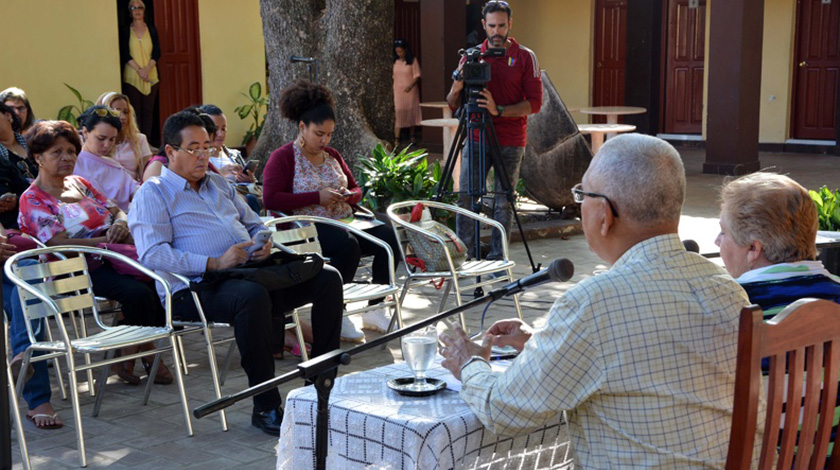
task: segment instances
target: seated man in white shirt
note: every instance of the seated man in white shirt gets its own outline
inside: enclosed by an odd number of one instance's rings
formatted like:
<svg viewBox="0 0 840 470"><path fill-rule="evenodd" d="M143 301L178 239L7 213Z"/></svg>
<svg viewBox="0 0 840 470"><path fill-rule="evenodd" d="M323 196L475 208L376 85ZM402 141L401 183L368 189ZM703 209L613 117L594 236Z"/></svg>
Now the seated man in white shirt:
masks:
<svg viewBox="0 0 840 470"><path fill-rule="evenodd" d="M576 202L582 203L581 219L588 246L612 268L578 283L555 302L542 329L534 330L518 320L499 321L489 329L481 345L471 342L460 329L441 337L446 346L444 366L463 382L461 396L491 432L503 435L522 434L556 419L567 409L571 440L580 468L724 468L732 417L739 311L749 302L743 289L722 269L697 254L687 252L676 234L685 192L685 173L679 154L668 143L650 136L632 134L609 139L592 161L581 182L573 190ZM492 372L487 362L492 344L513 346L522 352L505 372Z"/></svg>
<svg viewBox="0 0 840 470"><path fill-rule="evenodd" d="M267 243L249 256L247 250L254 235L267 229L224 177L208 171L210 139L201 118L194 113L180 112L168 118L164 126L164 147L170 162L159 177L152 177L141 186L134 199L129 222L141 262L169 280L172 286L172 306L179 316L189 319L198 317L189 289L166 273L182 274L198 282L204 273L237 267L247 262L264 260L270 256L271 242ZM312 303L313 336L312 357L338 348L343 304L341 275L333 267L326 266L312 278L287 288L273 289L258 282L233 277L221 280L213 288L197 291L208 320L231 323L250 387L274 378L274 359L272 353L272 319L305 304ZM278 435L283 413L280 395L276 388L254 397L252 424L269 434Z"/></svg>

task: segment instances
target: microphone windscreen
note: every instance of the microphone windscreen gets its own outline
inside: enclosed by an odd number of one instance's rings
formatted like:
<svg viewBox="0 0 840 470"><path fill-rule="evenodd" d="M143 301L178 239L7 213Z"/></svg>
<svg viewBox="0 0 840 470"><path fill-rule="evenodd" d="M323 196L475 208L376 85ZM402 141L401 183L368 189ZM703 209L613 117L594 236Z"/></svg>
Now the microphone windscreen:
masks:
<svg viewBox="0 0 840 470"><path fill-rule="evenodd" d="M570 260L564 258L555 260L549 265L548 270L550 280L554 282L564 282L569 280L574 274L574 265Z"/></svg>
<svg viewBox="0 0 840 470"><path fill-rule="evenodd" d="M683 241L684 246L687 251L695 253L699 253L700 249L699 245L696 241L689 239Z"/></svg>

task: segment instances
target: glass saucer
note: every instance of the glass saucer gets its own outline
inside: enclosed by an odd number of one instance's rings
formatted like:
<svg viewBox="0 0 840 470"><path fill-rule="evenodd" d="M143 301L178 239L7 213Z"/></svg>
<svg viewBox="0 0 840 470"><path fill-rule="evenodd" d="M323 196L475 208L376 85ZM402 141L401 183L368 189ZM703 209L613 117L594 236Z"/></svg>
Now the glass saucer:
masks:
<svg viewBox="0 0 840 470"><path fill-rule="evenodd" d="M391 379L386 382L387 386L401 395L416 397L430 396L446 388L446 382L438 379L430 378L426 378L426 382L434 386L428 390L418 391L410 388L415 381L415 377L406 377L404 378L399 378Z"/></svg>

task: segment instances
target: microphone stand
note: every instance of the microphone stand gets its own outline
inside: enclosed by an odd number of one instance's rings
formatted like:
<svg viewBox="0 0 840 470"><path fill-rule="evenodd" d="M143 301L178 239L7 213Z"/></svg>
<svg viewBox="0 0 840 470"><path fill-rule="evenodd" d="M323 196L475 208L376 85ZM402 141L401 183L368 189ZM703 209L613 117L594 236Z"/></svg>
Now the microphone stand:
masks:
<svg viewBox="0 0 840 470"><path fill-rule="evenodd" d="M500 298L503 294L492 292L487 295L476 299L444 312L440 313L414 324L392 332L348 350L338 349L299 364L297 370L282 375L234 394L223 397L195 408L193 413L196 418L201 418L211 413L221 410L249 397L265 392L297 378L303 378L314 383L317 395L316 436L315 442L316 470L326 470L326 460L328 452L328 426L329 422L328 407L329 399L338 367L349 364L353 356L400 338L405 335L443 320L448 317L474 307Z"/></svg>

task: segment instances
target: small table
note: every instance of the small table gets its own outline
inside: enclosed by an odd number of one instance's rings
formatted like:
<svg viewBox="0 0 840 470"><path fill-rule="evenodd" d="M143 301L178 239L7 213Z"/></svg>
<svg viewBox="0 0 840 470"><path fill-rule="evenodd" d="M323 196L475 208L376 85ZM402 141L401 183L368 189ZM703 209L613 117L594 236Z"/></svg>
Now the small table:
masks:
<svg viewBox="0 0 840 470"><path fill-rule="evenodd" d="M592 150L593 154L598 152L598 151L603 144L606 136L612 136L619 133L630 132L636 130L636 126L624 124L582 124L577 126L582 134L591 134Z"/></svg>
<svg viewBox="0 0 840 470"><path fill-rule="evenodd" d="M398 363L371 370L348 375L338 378L332 391L329 409L329 449L327 468L360 470L374 464L376 468L411 469L545 468L569 470L573 465L566 423L559 420L529 434L513 438L500 438L485 429L456 391L444 390L430 397L404 397L389 389L386 384L387 379L412 376L406 363ZM287 397L279 442L277 469L311 469L314 465L315 416L317 405L316 391L310 386L291 391ZM438 364L427 373L431 378L441 378L449 373Z"/></svg>
<svg viewBox="0 0 840 470"><path fill-rule="evenodd" d="M421 108L422 107L436 109L441 109L443 114L442 113L442 117L446 119L453 117L453 113L449 105L446 101L440 101L438 102L432 102L420 103Z"/></svg>
<svg viewBox="0 0 840 470"><path fill-rule="evenodd" d="M443 128L443 139L444 157L448 159L453 143L453 138L459 123L459 119L451 118L443 118L423 120L420 124L425 127L439 127ZM460 159L458 154L453 156L456 160L452 176L454 190L458 190L459 186L460 168Z"/></svg>
<svg viewBox="0 0 840 470"><path fill-rule="evenodd" d="M580 108L579 112L590 115L604 115L607 119L607 124L617 124L619 115L641 114L647 112L646 108L640 107L616 106L596 106L594 107L586 107Z"/></svg>

